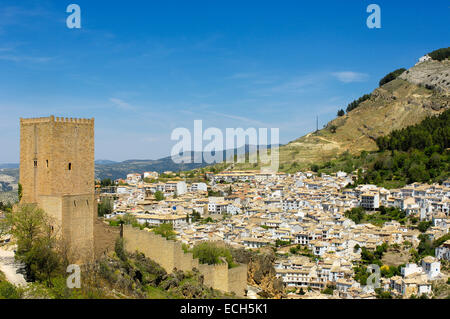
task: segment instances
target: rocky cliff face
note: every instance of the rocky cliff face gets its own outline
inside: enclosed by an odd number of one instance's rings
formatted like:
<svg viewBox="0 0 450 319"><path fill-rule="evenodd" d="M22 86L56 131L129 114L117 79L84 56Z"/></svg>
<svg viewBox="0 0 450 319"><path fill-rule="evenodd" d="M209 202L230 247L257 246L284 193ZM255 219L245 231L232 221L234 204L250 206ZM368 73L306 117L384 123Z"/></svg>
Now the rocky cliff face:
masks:
<svg viewBox="0 0 450 319"><path fill-rule="evenodd" d="M426 87L448 94L450 87L450 60L445 60L440 62L432 60L428 60L417 64L412 68L403 73L400 78L405 80L416 85L420 85Z"/></svg>
<svg viewBox="0 0 450 319"><path fill-rule="evenodd" d="M276 257L274 251L270 248L263 249L258 253L243 249L232 249L233 258L238 262L248 264L248 275L247 280L249 285L255 286L261 289L261 292L257 293L263 298L272 298L279 299L285 296L284 291L284 285L282 279L276 277L276 273L273 264Z"/></svg>

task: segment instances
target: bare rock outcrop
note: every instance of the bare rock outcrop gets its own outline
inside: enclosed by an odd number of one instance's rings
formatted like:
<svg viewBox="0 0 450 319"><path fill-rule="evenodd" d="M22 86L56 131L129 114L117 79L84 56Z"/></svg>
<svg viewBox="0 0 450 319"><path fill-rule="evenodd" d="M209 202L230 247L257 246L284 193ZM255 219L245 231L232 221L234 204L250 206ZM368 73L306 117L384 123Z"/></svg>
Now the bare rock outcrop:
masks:
<svg viewBox="0 0 450 319"><path fill-rule="evenodd" d="M257 294L264 298L272 298L279 299L285 297L284 284L281 278L277 278L275 269L273 265L276 257L274 252L270 247L262 250L259 252L255 252L243 249L232 249L233 258L238 262L248 264L248 273L247 280L249 285L256 286L262 290Z"/></svg>
<svg viewBox="0 0 450 319"><path fill-rule="evenodd" d="M429 59L430 60L419 63L402 74L401 73L400 78L417 85L423 86L430 89L434 89L438 91L448 93L450 90L450 60L437 61Z"/></svg>

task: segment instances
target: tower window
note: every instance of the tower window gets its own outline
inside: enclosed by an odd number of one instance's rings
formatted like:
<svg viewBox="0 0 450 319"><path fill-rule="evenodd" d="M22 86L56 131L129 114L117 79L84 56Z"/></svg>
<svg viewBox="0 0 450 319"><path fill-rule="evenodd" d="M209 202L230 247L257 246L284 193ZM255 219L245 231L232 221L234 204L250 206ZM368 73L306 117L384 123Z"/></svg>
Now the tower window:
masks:
<svg viewBox="0 0 450 319"><path fill-rule="evenodd" d="M37 167L37 163L38 164L36 159L35 161L34 159L34 167Z"/></svg>
<svg viewBox="0 0 450 319"><path fill-rule="evenodd" d="M69 171L72 170L72 165L70 162L68 165L68 169Z"/></svg>
<svg viewBox="0 0 450 319"><path fill-rule="evenodd" d="M46 160L46 165L48 169L49 166L49 162L50 161Z"/></svg>

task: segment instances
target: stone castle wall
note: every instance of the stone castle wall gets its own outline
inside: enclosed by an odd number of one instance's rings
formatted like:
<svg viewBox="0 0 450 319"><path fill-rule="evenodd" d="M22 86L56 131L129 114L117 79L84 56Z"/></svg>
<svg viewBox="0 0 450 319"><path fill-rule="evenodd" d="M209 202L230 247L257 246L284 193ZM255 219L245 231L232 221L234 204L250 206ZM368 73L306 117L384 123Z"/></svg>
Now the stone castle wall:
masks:
<svg viewBox="0 0 450 319"><path fill-rule="evenodd" d="M226 292L233 292L238 296L244 296L247 285L247 265L242 264L237 267L229 269L227 263L216 265L199 264L199 260L193 257L192 253L184 253L180 242L171 240L167 240L161 236L145 230L140 230L129 225L124 227L124 241L125 249L130 252L138 251L143 253L149 258L161 265L167 272L171 273L175 267L177 270L189 271L196 267L204 277L204 285Z"/></svg>
<svg viewBox="0 0 450 319"><path fill-rule="evenodd" d="M102 220L95 218L94 223L94 247L95 259L99 259L110 252L113 252L115 248L115 244L120 235L120 231L119 227L114 227L110 226Z"/></svg>

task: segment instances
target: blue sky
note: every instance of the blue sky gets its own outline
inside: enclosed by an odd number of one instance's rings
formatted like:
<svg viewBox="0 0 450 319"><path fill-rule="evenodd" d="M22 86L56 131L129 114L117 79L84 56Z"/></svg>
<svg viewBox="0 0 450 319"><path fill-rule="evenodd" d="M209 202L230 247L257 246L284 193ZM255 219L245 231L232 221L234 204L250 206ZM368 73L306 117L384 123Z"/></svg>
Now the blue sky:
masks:
<svg viewBox="0 0 450 319"><path fill-rule="evenodd" d="M19 117L49 116L96 118L96 158L116 160L137 159L154 159L168 155L175 142L170 140L172 129L179 127L193 128L193 120L202 119L204 127L232 128L267 127L280 127L280 142L285 143L314 130L316 114L321 126L336 116L337 110L363 94L371 92L385 74L397 68L413 66L419 57L435 49L449 46L450 1L371 1L356 0L342 1L168 1L113 1L89 0L55 1L2 0L0 5L0 162L19 162ZM66 28L66 7L71 3L77 3L82 9L82 29ZM382 29L368 29L366 8L371 2L381 6Z"/></svg>

